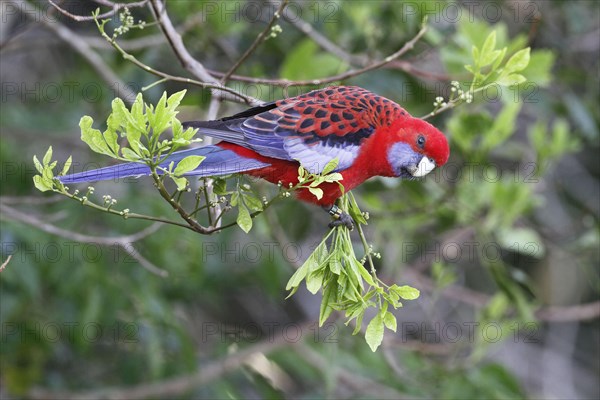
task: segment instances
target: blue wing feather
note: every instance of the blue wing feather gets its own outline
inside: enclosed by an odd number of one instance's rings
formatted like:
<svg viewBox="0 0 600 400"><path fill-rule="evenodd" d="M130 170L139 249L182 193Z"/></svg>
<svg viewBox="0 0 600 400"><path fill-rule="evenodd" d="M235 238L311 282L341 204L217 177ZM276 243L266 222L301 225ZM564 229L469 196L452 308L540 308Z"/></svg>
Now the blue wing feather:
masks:
<svg viewBox="0 0 600 400"><path fill-rule="evenodd" d="M159 165L167 169L172 161L175 166L186 157L193 155L205 156L206 157L196 169L184 174L187 176L214 176L227 175L262 168L270 165L253 159L238 156L235 152L215 146L205 146L181 151L173 153L166 161ZM150 171L149 167L143 164L132 162L68 175L57 178L64 184L73 183L101 181L136 176L149 175Z"/></svg>
<svg viewBox="0 0 600 400"><path fill-rule="evenodd" d="M337 171L343 170L350 167L358 156L362 143L374 133L375 127L367 117L370 106L365 100L356 96L352 97L346 96L350 89L341 87L336 91L331 89L312 92L305 95L255 108L218 121L196 121L184 123L185 127L200 128L200 133L251 149L263 156L291 161L298 161L311 172L320 173L326 164L335 158L339 160ZM353 88L355 92L364 93L364 89Z"/></svg>

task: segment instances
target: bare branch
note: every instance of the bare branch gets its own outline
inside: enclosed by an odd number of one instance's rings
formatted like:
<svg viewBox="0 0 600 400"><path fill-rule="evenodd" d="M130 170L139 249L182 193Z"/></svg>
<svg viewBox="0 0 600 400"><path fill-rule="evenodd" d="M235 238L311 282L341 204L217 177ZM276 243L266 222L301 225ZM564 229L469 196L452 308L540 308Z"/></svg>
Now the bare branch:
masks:
<svg viewBox="0 0 600 400"><path fill-rule="evenodd" d="M557 306L541 307L535 311L535 316L543 321L560 322L565 322L583 320L592 320L600 317L600 301L570 306ZM447 298L460 301L478 308L484 307L490 301L491 296L475 291L471 289L455 285L451 285L443 289L441 295ZM436 290L436 286L432 279L429 278L413 269L408 269L403 272L403 277L407 278L416 286L429 292Z"/></svg>
<svg viewBox="0 0 600 400"><path fill-rule="evenodd" d="M7 258L0 266L0 272L2 272L6 267L10 261L12 257L12 254L9 254Z"/></svg>
<svg viewBox="0 0 600 400"><path fill-rule="evenodd" d="M144 229L132 235L116 237L111 238L107 237L91 236L66 230L46 222L30 214L27 214L6 205L0 203L0 216L27 224L45 232L78 242L91 243L110 246L111 245L117 245L130 255L140 262L140 265L152 273L162 277L168 277L168 272L156 266L143 257L133 247L131 244L142 239L157 231L162 226L157 222Z"/></svg>
<svg viewBox="0 0 600 400"><path fill-rule="evenodd" d="M298 16L294 16L293 18L286 14L284 14L285 20L297 29L302 32L311 39L324 50L332 54L342 60L351 65L357 65L362 67L366 66L369 62L368 58L365 56L354 55L347 52L338 46L318 31L314 29L312 25Z"/></svg>
<svg viewBox="0 0 600 400"><path fill-rule="evenodd" d="M371 63L364 67L328 77L313 79L291 81L286 79L272 79L258 78L236 75L231 75L230 79L238 81L285 87L306 86L318 86L341 81L358 76L370 71L384 67L403 55L410 50L414 48L414 46L423 36L427 30L427 26L423 25L419 32L400 49L394 53L381 60ZM219 77L224 77L225 73L212 70L207 70L213 75Z"/></svg>
<svg viewBox="0 0 600 400"><path fill-rule="evenodd" d="M588 320L593 320L600 317L600 301L596 301L594 302L570 306L551 306L538 309L534 315L541 320L553 322L564 322Z"/></svg>
<svg viewBox="0 0 600 400"><path fill-rule="evenodd" d="M226 84L232 74L241 66L243 62L247 60L250 56L265 39L270 32L275 23L280 17L282 15L285 8L287 6L288 0L283 0L278 9L273 14L271 19L263 31L259 33L259 34L255 40L251 45L237 61L225 74L221 79L222 84Z"/></svg>
<svg viewBox="0 0 600 400"><path fill-rule="evenodd" d="M126 3L114 3L109 1L95 0L95 2L112 7L112 10L98 15L97 18L106 18L114 15L121 9L126 7L129 8L141 7L145 5L149 0L143 0L138 2ZM48 0L49 3L58 11L64 15L74 20L79 22L84 21L90 21L95 18L92 16L87 16L75 15L62 8L56 4L53 0Z"/></svg>
<svg viewBox="0 0 600 400"><path fill-rule="evenodd" d="M115 243L132 243L140 240L155 232L160 228L161 224L155 223L137 233L130 235L114 237L110 238L98 236L94 236L78 233L63 229L45 222L29 213L24 213L14 208L0 203L0 212L7 218L28 224L48 233L63 237L72 240L82 242L91 242L106 245L111 245Z"/></svg>
<svg viewBox="0 0 600 400"><path fill-rule="evenodd" d="M262 104L260 100L253 98L221 85L219 81L208 72L203 65L190 54L184 44L181 36L175 29L171 21L166 12L165 6L161 0L151 0L151 5L157 21L175 54L184 68L202 82L210 84L204 86L213 89L213 94L230 101L238 102L242 100L249 105L254 106Z"/></svg>

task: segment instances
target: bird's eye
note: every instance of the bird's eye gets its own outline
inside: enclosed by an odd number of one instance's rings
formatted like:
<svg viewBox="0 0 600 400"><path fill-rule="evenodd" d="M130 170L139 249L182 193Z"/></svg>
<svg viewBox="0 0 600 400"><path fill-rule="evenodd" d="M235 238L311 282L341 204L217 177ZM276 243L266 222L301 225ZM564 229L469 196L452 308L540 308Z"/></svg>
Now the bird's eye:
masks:
<svg viewBox="0 0 600 400"><path fill-rule="evenodd" d="M419 135L417 139L417 144L420 148L424 148L424 147L426 140L424 136L423 135Z"/></svg>

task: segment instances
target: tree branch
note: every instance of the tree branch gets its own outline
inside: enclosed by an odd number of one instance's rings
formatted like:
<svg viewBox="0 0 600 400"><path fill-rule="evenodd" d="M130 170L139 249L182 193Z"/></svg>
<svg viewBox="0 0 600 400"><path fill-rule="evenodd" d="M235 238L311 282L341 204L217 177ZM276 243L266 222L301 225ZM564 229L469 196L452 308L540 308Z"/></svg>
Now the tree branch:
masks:
<svg viewBox="0 0 600 400"><path fill-rule="evenodd" d="M184 68L199 80L212 85L211 87L213 94L221 97L226 100L237 102L241 99L250 106L254 106L262 104L260 100L247 96L232 89L224 87L218 80L209 73L202 64L191 55L183 43L182 37L175 29L171 21L166 12L165 6L161 0L151 0L151 6L156 18L170 46Z"/></svg>
<svg viewBox="0 0 600 400"><path fill-rule="evenodd" d="M241 66L243 62L247 60L250 56L265 39L270 32L273 26L283 13L284 10L289 0L283 0L280 5L278 9L274 12L271 19L263 31L262 30L255 40L251 45L237 61L225 74L221 79L222 84L226 84L232 74Z"/></svg>
<svg viewBox="0 0 600 400"><path fill-rule="evenodd" d="M410 50L414 48L415 44L423 37L427 30L427 26L424 24L418 33L412 39L405 43L403 47L394 53L381 60L373 62L361 68L352 70L332 76L322 78L302 80L297 80L258 78L236 75L231 75L229 79L258 84L264 84L284 87L307 86L319 86L335 82L346 80L363 74L370 71L384 67L403 55ZM213 70L206 70L216 77L225 77L225 73Z"/></svg>
<svg viewBox="0 0 600 400"><path fill-rule="evenodd" d="M13 220L21 222L48 233L78 242L99 244L100 245L117 245L130 255L140 262L140 265L152 273L162 277L168 277L168 272L156 266L143 257L133 248L132 243L140 240L156 232L162 226L157 222L144 229L132 235L108 238L108 237L91 236L66 230L46 222L30 214L24 213L5 204L0 203L0 216Z"/></svg>
<svg viewBox="0 0 600 400"><path fill-rule="evenodd" d="M112 16L125 7L130 8L141 7L145 5L149 0L144 0L136 2L128 3L114 3L109 1L93 0L97 3L108 6L112 7L112 10L104 13L97 16L97 18L106 18ZM87 16L75 15L62 8L56 4L53 0L48 0L49 3L58 11L64 15L74 20L79 22L84 21L90 21L95 18L92 16Z"/></svg>
<svg viewBox="0 0 600 400"><path fill-rule="evenodd" d="M6 259L0 266L0 272L2 272L6 267L10 261L12 257L12 254L9 254Z"/></svg>

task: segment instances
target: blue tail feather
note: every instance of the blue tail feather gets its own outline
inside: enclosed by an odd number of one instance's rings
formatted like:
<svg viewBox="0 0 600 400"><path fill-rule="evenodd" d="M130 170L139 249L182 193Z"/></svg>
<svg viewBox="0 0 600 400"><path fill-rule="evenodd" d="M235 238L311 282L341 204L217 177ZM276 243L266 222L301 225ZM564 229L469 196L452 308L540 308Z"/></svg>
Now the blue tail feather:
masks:
<svg viewBox="0 0 600 400"><path fill-rule="evenodd" d="M173 161L175 166L183 159L188 156L193 155L205 156L206 158L196 169L188 172L184 175L191 176L218 176L232 174L262 168L270 165L253 159L238 156L235 152L216 146L207 146L175 152L166 160L160 166L167 169L169 165ZM57 178L64 184L71 183L92 182L106 180L115 180L120 178L141 176L150 174L150 168L143 164L133 162L62 176Z"/></svg>

